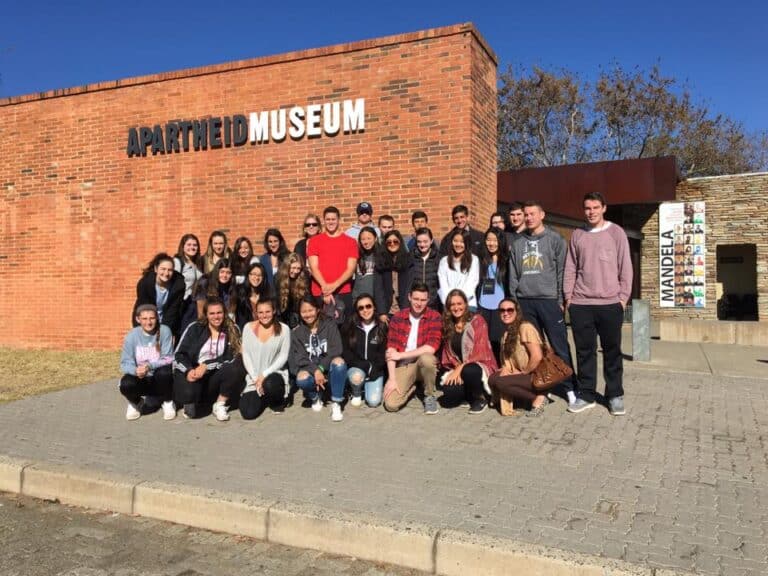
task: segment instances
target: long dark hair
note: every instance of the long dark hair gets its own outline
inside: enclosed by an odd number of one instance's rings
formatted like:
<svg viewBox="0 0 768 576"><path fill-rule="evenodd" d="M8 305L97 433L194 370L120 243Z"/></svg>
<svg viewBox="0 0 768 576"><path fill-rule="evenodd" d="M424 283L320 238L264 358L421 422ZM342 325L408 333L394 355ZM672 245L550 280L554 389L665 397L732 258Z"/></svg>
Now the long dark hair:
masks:
<svg viewBox="0 0 768 576"><path fill-rule="evenodd" d="M453 297L458 296L465 302L465 310L464 315L458 320L463 320L465 330L473 315L470 311L467 296L462 290L457 288L450 291L447 295L442 316L442 331L443 341L446 343L450 342L450 338L455 332L455 327L457 320L453 318L450 308L450 302Z"/></svg>
<svg viewBox="0 0 768 576"><path fill-rule="evenodd" d="M233 272L236 276L245 275L254 254L252 242L246 236L241 236L235 240L233 247L231 261L232 259L232 268ZM245 242L248 247L248 255L244 258L239 255L239 251L240 245Z"/></svg>
<svg viewBox="0 0 768 576"><path fill-rule="evenodd" d="M300 312L301 304L306 303L311 305L317 310L317 314L316 325L320 326L319 325L325 317L325 315L322 308L315 297L308 293L300 300L298 308ZM301 319L301 323L306 324L302 317Z"/></svg>
<svg viewBox="0 0 768 576"><path fill-rule="evenodd" d="M183 269L184 264L188 259L184 253L184 246L188 240L192 239L197 243L198 249L197 255L193 259L189 260L201 271L203 270L203 265L200 241L196 235L189 233L183 235L180 240L175 257L180 261L182 269Z"/></svg>
<svg viewBox="0 0 768 576"><path fill-rule="evenodd" d="M377 234L375 229L371 226L365 226L360 229L358 236L358 250L357 273L360 275L364 275L366 271L364 259L369 256L375 256L377 249ZM374 238L374 243L371 248L366 250L362 245L360 241L360 238L364 232L372 234Z"/></svg>
<svg viewBox="0 0 768 576"><path fill-rule="evenodd" d="M144 276L155 272L155 267L161 262L166 261L170 261L173 268L174 263L173 258L168 254L164 252L156 254L150 261L147 266L147 267L142 270L142 275Z"/></svg>
<svg viewBox="0 0 768 576"><path fill-rule="evenodd" d="M518 342L520 326L524 320L522 311L518 301L510 297L505 297L499 304L500 307L506 303L514 305L516 311L515 320L510 324L506 326L504 338L503 339L504 343L501 355L503 360L511 358L513 354Z"/></svg>
<svg viewBox="0 0 768 576"><path fill-rule="evenodd" d="M226 335L229 344L235 355L241 351L241 341L240 332L235 323L231 321L227 313L226 307L224 303L220 298L214 297L210 297L205 300L203 308L203 317L198 321L204 326L208 327L207 311L211 305L220 305L224 311L224 317L222 326L222 330Z"/></svg>
<svg viewBox="0 0 768 576"><path fill-rule="evenodd" d="M244 300L248 300L253 293L257 293L259 296L259 301L266 299L270 299L272 296L271 286L267 280L267 275L264 266L259 262L255 262L248 266L243 283L238 288L238 298ZM262 282L257 286L253 286L250 282L250 274L255 269L260 269L262 276Z"/></svg>
<svg viewBox="0 0 768 576"><path fill-rule="evenodd" d="M273 313L273 323L272 321L273 334L278 337L281 334L282 328L281 324L277 316L277 305L274 299L270 298L263 300L260 298L256 306L258 308L259 305L267 304L271 306ZM254 309L254 321L258 322L256 311Z"/></svg>
<svg viewBox="0 0 768 576"><path fill-rule="evenodd" d="M210 234L206 251L203 257L203 272L210 272L213 268L214 264L213 260L214 254L212 246L213 239L216 237L220 237L224 239L225 247L221 258L229 258L231 255L231 249L228 244L226 233L221 230L215 230Z"/></svg>
<svg viewBox="0 0 768 576"><path fill-rule="evenodd" d="M385 346L388 332L388 327L386 323L382 322L378 319L378 313L373 296L367 293L362 293L356 297L353 304L352 311L348 316L342 327L341 332L343 339L347 342L350 349L354 349L357 343L357 339L361 332L356 327L363 324L357 308L360 301L364 299L369 299L373 305L373 320L374 326L373 331L377 333L383 346Z"/></svg>
<svg viewBox="0 0 768 576"><path fill-rule="evenodd" d="M278 250L276 255L280 263L289 253L285 240L279 229L275 228L268 228L264 236L263 246L267 254L272 255L268 246L268 238L272 236L276 237L279 242Z"/></svg>
<svg viewBox="0 0 768 576"><path fill-rule="evenodd" d="M376 269L380 271L389 270L401 271L405 268L408 262L408 254L402 236L398 230L392 230L384 234L381 245L377 250L376 259ZM399 247L397 251L393 253L388 250L386 246L387 241L394 236L399 242Z"/></svg>
<svg viewBox="0 0 768 576"><path fill-rule="evenodd" d="M494 227L490 227L485 233L484 238L487 238L487 234L492 234L496 237L498 245L496 267L495 282L501 286L505 286L506 282L508 265L507 248L504 232ZM480 263L480 279L481 281L488 277L488 268L493 262L493 257L488 251L484 240L483 245Z"/></svg>
<svg viewBox="0 0 768 576"><path fill-rule="evenodd" d="M453 248L453 239L457 236L461 236L464 242L465 249L459 260L460 270L463 273L467 273L470 268L472 263L471 240L469 232L465 230L455 230L450 237L450 241L448 257L449 259L448 263L449 267L455 270L455 261L456 255Z"/></svg>
<svg viewBox="0 0 768 576"><path fill-rule="evenodd" d="M222 295L226 293L228 296L228 302L229 310L224 310L229 313L236 311L237 297L236 283L233 274L228 284L222 285L219 280L219 273L221 269L232 269L231 263L228 258L222 258L216 263L208 276L208 282L206 294L207 299L219 299L223 306L224 301Z"/></svg>

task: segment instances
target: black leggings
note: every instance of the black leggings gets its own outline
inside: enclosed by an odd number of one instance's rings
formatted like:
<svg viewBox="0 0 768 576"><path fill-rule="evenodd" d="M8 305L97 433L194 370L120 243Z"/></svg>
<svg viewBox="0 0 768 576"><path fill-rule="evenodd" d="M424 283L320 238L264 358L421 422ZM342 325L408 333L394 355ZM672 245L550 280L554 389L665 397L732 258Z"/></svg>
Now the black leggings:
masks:
<svg viewBox="0 0 768 576"><path fill-rule="evenodd" d="M506 397L510 397L515 401L521 400L532 402L535 398L542 394L533 388L531 374L515 374L503 376L498 372L489 377L489 385L492 390L500 392Z"/></svg>
<svg viewBox="0 0 768 576"><path fill-rule="evenodd" d="M482 381L483 373L481 366L476 363L465 364L461 371L461 376L463 384L450 385L442 384L443 395L441 399L442 405L447 408L457 407L465 400L471 402L483 398L483 385Z"/></svg>
<svg viewBox="0 0 768 576"><path fill-rule="evenodd" d="M154 372L152 376L146 376L143 378L139 378L135 375L125 374L121 379L119 388L122 395L130 402L134 404L138 404L142 396L156 396L161 398L163 402L172 400L172 373L170 364L157 368Z"/></svg>
<svg viewBox="0 0 768 576"><path fill-rule="evenodd" d="M285 389L285 382L282 376L277 373L272 373L265 378L263 384L264 395L260 396L255 390L247 392L241 395L239 399L239 408L241 415L244 420L251 420L257 418L268 406L274 408L281 407L284 403Z"/></svg>
<svg viewBox="0 0 768 576"><path fill-rule="evenodd" d="M200 379L193 382L188 382L185 372L175 371L173 378L173 387L174 397L178 405L193 404L203 404L212 405L220 395L230 398L239 394L240 390L244 387L245 371L241 358L238 356L233 362L225 364L220 368L215 370L210 370Z"/></svg>

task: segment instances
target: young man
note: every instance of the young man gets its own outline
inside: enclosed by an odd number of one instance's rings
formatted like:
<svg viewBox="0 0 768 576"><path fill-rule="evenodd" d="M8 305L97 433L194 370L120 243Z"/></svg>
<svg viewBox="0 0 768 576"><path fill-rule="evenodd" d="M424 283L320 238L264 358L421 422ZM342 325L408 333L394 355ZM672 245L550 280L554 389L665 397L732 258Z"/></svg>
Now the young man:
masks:
<svg viewBox="0 0 768 576"><path fill-rule="evenodd" d="M385 355L389 377L384 388L384 406L387 411L397 411L405 405L416 389L415 380L420 380L424 386L424 414L435 414L439 411L436 398L437 352L440 346L442 324L440 314L427 306L429 299L429 290L426 284L419 282L414 282L408 295L409 307L397 313L390 319L387 348Z"/></svg>
<svg viewBox="0 0 768 576"><path fill-rule="evenodd" d="M368 202L362 202L357 205L356 211L357 217L357 222L350 227L345 233L348 236L356 240L357 240L361 229L366 226L370 226L376 230L377 236L381 236L380 230L373 224L372 219L373 210L372 205Z"/></svg>
<svg viewBox="0 0 768 576"><path fill-rule="evenodd" d="M511 248L509 279L510 294L518 300L525 318L536 326L540 333L544 334L557 355L572 366L572 362L563 313L563 273L565 265L566 243L562 236L555 230L544 225L545 212L538 202L530 201L525 203L523 208L526 231L517 236ZM562 383L561 387L568 401L569 405L576 401L572 378Z"/></svg>
<svg viewBox="0 0 768 576"><path fill-rule="evenodd" d="M470 249L472 253L481 258L485 237L483 232L471 228L469 221L469 209L463 205L457 205L452 210L452 219L454 223L454 228L447 233L443 238L440 244L439 252L441 257L449 254L451 246L451 240L453 233L457 230L467 231L470 235Z"/></svg>
<svg viewBox="0 0 768 576"><path fill-rule="evenodd" d="M406 247L410 253L416 245L416 233L419 229L428 227L428 217L426 212L418 210L412 213L411 221L414 233L405 237Z"/></svg>
<svg viewBox="0 0 768 576"><path fill-rule="evenodd" d="M586 222L586 228L574 231L570 241L566 261L564 280L565 307L569 309L577 357L579 398L569 407L569 411L576 413L595 407L597 360L597 337L599 336L603 352L603 372L605 383L605 393L611 415L625 415L623 381L623 358L621 350L621 334L624 310L631 295L633 273L627 236L621 227L603 219L607 208L603 195L595 191L584 196L583 205Z"/></svg>
<svg viewBox="0 0 768 576"><path fill-rule="evenodd" d="M391 215L385 214L380 216L378 220L379 238L381 239L386 233L395 229L395 223L394 219Z"/></svg>
<svg viewBox="0 0 768 576"><path fill-rule="evenodd" d="M525 226L523 210L523 204L519 202L513 202L508 209L509 222L506 228L505 234L508 246L511 247L516 238L525 231Z"/></svg>
<svg viewBox="0 0 768 576"><path fill-rule="evenodd" d="M333 206L328 206L323 213L324 232L313 237L307 248L308 262L312 278L311 292L317 299L322 298L323 304L338 307L337 299L342 301L344 310L351 310L351 292L352 288L351 279L355 270L358 254L357 242L348 235L342 234L339 228L340 216L338 209Z"/></svg>

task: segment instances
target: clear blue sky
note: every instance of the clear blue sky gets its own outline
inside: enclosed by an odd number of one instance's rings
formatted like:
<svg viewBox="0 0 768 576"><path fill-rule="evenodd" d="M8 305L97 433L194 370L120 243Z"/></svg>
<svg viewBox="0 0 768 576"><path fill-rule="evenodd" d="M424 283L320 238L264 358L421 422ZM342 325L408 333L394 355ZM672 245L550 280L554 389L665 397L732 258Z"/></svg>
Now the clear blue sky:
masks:
<svg viewBox="0 0 768 576"><path fill-rule="evenodd" d="M742 122L748 130L768 130L768 3L757 0L735 0L728 2L677 0L634 2L606 1L584 2L540 0L530 2L469 0L364 2L360 1L321 2L198 1L167 2L139 0L128 2L4 0L0 16L0 97L4 97L335 44L465 22L473 22L500 58L500 70L512 65L566 67L589 79L613 60L626 67L649 67L660 60L662 72L690 82L694 95L706 102L710 108Z"/></svg>

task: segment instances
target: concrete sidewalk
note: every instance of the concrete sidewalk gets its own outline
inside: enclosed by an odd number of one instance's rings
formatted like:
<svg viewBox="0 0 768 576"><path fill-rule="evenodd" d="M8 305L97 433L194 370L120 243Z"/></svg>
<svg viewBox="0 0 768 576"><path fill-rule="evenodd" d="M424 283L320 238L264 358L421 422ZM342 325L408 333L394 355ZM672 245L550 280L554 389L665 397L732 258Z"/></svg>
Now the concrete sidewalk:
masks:
<svg viewBox="0 0 768 576"><path fill-rule="evenodd" d="M135 507L137 497L157 483L197 488L200 494L234 495L266 510L265 539L277 537L284 510L317 518L315 528L330 535L325 519L341 519L352 531L333 533L338 540L380 543L381 552L398 557L396 550L387 550L387 531L366 530L367 525L384 527L399 535L400 541L424 544L432 563L401 563L436 573L462 573L469 563L510 549L521 553L506 558L545 558L552 565L519 564L520 573L559 574L661 574L663 568L715 575L760 575L768 571L768 348L653 342L651 364L625 363L627 417L611 417L603 406L579 415L568 414L562 401L549 406L540 418L501 417L493 411L470 417L464 407L425 417L417 400L395 415L376 409L346 407L343 423L331 423L328 410L319 415L295 405L280 416L268 412L255 422L243 422L236 413L227 424L212 419L163 421L159 414L126 423L123 402L112 380L0 406L1 453L18 461L38 463L20 475L30 491L46 475L39 471L60 466L86 474L118 475ZM459 541L473 534L480 546L464 557L444 543L455 533ZM310 531L289 537L294 545L324 549L321 536ZM475 564L472 573L508 573L509 566Z"/></svg>

